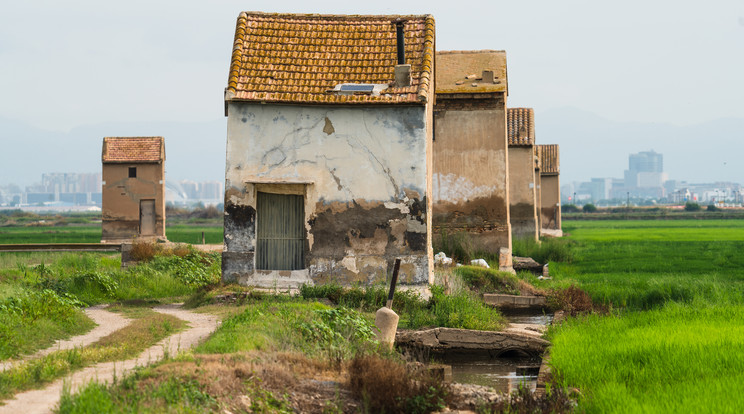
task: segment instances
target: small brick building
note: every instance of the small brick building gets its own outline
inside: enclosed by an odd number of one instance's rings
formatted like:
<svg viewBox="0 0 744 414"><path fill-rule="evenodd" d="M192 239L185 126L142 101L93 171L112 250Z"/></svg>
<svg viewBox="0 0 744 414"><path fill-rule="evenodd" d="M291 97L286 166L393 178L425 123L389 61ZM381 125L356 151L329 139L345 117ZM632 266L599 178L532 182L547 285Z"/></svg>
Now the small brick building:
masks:
<svg viewBox="0 0 744 414"><path fill-rule="evenodd" d="M433 213L434 237L439 238L446 234L466 233L475 249L496 254L505 249L506 262L502 265L510 267L511 235L509 217L509 181L506 121L507 75L506 54L502 51L483 50L479 51L449 51L436 53L436 83L435 128L433 147Z"/></svg>
<svg viewBox="0 0 744 414"><path fill-rule="evenodd" d="M103 139L102 160L102 243L120 243L130 241L136 237L159 239L165 239L165 192L164 169L165 153L163 137L107 137Z"/></svg>
<svg viewBox="0 0 744 414"><path fill-rule="evenodd" d="M510 219L513 238L530 238L538 240L539 234L538 213L537 206L539 179L539 173L536 177L536 172L539 165L535 148L534 112L532 108L509 108L507 114L509 153L509 171Z"/></svg>

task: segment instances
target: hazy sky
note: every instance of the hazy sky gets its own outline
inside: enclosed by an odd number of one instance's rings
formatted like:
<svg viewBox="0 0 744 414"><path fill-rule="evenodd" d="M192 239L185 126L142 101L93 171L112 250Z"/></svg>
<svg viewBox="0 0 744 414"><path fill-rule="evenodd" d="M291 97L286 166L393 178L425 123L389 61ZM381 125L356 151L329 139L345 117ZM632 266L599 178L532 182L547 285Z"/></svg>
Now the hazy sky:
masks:
<svg viewBox="0 0 744 414"><path fill-rule="evenodd" d="M211 121L223 115L223 99L236 16L241 10L357 14L433 14L436 20L437 49L506 49L509 81L508 106L532 106L538 111L567 106L591 111L609 119L623 121L656 121L684 125L726 117L744 117L744 0L675 1L632 0L623 2L585 1L366 1L181 1L131 0L116 2L96 0L39 0L6 2L0 8L0 116L51 130L66 130L79 125L113 121Z"/></svg>

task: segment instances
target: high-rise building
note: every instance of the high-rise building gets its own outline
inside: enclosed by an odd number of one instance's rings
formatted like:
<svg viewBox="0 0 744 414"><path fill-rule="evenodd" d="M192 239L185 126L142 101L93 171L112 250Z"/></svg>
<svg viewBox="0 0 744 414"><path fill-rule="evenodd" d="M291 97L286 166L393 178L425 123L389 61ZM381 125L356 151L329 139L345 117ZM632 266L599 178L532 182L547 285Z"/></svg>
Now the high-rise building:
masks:
<svg viewBox="0 0 744 414"><path fill-rule="evenodd" d="M625 181L625 187L632 195L646 197L664 197L664 191L663 185L668 177L663 171L663 155L652 151L647 151L629 155L629 169L625 171L624 175Z"/></svg>

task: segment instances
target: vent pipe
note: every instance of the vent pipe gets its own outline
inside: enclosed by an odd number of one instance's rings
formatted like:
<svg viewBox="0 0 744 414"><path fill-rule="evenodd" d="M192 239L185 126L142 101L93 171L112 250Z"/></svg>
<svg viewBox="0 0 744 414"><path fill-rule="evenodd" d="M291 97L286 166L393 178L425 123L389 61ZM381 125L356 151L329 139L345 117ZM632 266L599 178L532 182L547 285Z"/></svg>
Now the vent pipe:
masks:
<svg viewBox="0 0 744 414"><path fill-rule="evenodd" d="M405 64L405 51L404 28L404 22L396 22L397 42L397 59L399 65Z"/></svg>

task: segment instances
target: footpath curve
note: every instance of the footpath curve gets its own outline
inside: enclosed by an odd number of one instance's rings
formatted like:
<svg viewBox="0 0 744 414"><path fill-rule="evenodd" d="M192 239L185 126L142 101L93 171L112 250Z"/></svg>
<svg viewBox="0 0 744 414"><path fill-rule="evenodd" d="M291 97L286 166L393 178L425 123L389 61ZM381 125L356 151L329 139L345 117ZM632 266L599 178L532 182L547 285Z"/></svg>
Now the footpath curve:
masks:
<svg viewBox="0 0 744 414"><path fill-rule="evenodd" d="M39 351L29 356L25 356L20 360L11 360L0 363L0 372L4 371L10 368L14 365L30 359L35 359L56 351L83 347L89 345L110 334L131 324L131 319L126 318L119 314L105 310L108 305L97 305L84 310L84 313L98 325L87 333L70 338L66 340L59 340L49 347Z"/></svg>
<svg viewBox="0 0 744 414"><path fill-rule="evenodd" d="M18 394L11 400L6 401L4 406L0 406L0 414L10 413L41 414L51 413L59 402L63 386L68 386L72 394L92 381L103 383L110 383L115 375L121 378L135 368L159 361L166 353L172 356L197 344L216 329L218 322L218 317L211 315L201 314L182 309L180 305L161 305L153 308L154 311L169 314L185 321L189 324L189 328L166 338L141 353L138 357L128 360L102 363L86 368L54 382L43 389L26 391Z"/></svg>

